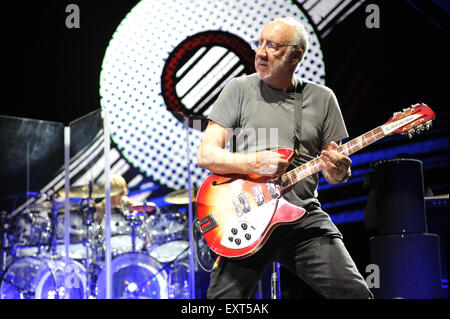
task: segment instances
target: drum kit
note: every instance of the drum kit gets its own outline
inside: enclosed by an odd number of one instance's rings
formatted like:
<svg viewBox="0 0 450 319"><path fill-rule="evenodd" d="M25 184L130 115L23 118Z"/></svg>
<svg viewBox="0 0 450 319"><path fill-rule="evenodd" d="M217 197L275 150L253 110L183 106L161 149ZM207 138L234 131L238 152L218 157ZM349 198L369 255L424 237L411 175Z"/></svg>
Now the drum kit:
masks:
<svg viewBox="0 0 450 319"><path fill-rule="evenodd" d="M0 230L3 240L3 271L0 280L0 299L102 299L106 297L105 236L105 217L101 222L94 220L95 207L89 203L105 197L104 187L92 185L71 187L68 196L74 204L70 204L70 242L68 246L69 258L66 258L64 208L64 203L51 198L30 206L25 210L15 215L3 213ZM187 216L176 209L161 209L151 202L120 209L111 209L110 229L111 233L110 244L111 250L112 298L137 299L145 298L156 299L178 299L189 298L188 276L189 233ZM189 200L186 191L177 191L166 195L165 200L176 205L187 204ZM111 196L119 194L121 190L111 187ZM56 194L66 195L63 190Z"/></svg>

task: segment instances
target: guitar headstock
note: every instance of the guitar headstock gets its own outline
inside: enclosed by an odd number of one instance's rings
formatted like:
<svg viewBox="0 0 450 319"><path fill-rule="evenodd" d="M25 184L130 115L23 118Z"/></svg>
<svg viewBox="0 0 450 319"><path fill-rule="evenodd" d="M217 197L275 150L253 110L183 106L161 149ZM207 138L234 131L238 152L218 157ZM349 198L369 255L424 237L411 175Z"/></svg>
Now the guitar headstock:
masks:
<svg viewBox="0 0 450 319"><path fill-rule="evenodd" d="M431 108L424 104L415 104L408 108L404 109L400 112L395 112L388 122L381 126L385 135L399 134L406 135L410 138L415 134L418 134L425 130L427 130L430 128L435 117L435 114Z"/></svg>

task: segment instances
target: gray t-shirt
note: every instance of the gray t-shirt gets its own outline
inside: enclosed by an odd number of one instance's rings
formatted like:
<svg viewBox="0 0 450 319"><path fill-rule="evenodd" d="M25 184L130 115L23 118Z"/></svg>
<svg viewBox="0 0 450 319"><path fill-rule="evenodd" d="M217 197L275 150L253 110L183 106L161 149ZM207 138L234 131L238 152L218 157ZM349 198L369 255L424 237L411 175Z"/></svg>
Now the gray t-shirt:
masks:
<svg viewBox="0 0 450 319"><path fill-rule="evenodd" d="M262 81L256 73L232 79L224 88L211 109L208 119L233 130L236 136L232 150L239 152L256 152L269 149L284 148L294 149L294 108L296 104L295 92L286 93L272 88ZM341 112L336 98L332 90L324 86L309 81L303 80L306 84L303 89L301 137L299 158L294 161L291 166L298 166L315 158L323 147L333 141L338 142L348 136ZM292 203L302 207L306 207L313 203L319 204L317 197L318 174L314 174L296 184L292 190L283 196Z"/></svg>

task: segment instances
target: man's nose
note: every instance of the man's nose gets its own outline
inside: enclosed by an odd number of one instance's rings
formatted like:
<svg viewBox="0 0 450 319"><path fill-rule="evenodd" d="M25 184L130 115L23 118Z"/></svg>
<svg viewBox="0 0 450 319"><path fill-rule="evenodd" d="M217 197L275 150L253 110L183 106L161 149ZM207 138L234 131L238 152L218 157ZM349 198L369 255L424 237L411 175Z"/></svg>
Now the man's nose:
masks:
<svg viewBox="0 0 450 319"><path fill-rule="evenodd" d="M258 47L256 51L256 55L262 57L268 56L267 55L267 50L266 43L263 44L259 46Z"/></svg>

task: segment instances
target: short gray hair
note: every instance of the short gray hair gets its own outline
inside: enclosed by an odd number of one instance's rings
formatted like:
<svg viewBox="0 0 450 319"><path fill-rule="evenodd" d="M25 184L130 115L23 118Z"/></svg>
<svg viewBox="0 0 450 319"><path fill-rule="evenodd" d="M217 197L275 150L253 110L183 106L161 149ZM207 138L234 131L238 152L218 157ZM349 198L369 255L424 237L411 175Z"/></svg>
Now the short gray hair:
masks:
<svg viewBox="0 0 450 319"><path fill-rule="evenodd" d="M278 19L277 19L272 22L279 21L280 21L290 25L294 26L296 31L295 32L293 40L293 44L302 49L302 55L300 59L300 63L302 61L305 55L308 48L309 39L308 38L308 33L305 27L302 23L295 19L291 17L286 17ZM291 51L295 50L292 47Z"/></svg>

